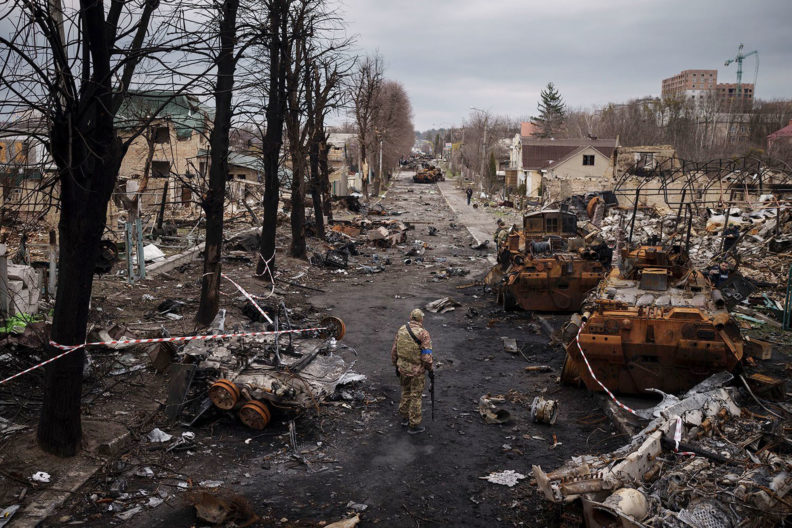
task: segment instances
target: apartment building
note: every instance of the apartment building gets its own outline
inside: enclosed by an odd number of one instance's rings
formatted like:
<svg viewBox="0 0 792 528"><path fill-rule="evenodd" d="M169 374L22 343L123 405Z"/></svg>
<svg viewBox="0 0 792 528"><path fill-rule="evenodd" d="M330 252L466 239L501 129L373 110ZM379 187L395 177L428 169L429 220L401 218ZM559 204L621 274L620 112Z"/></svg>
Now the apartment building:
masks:
<svg viewBox="0 0 792 528"><path fill-rule="evenodd" d="M752 102L754 94L754 86L751 82L742 84L738 94L736 83L717 83L717 70L708 70L698 69L696 70L685 70L674 76L662 81L661 95L663 99L676 98L684 98L692 101L698 105L703 102L709 97L715 97L721 108L725 108L741 100L747 103Z"/></svg>

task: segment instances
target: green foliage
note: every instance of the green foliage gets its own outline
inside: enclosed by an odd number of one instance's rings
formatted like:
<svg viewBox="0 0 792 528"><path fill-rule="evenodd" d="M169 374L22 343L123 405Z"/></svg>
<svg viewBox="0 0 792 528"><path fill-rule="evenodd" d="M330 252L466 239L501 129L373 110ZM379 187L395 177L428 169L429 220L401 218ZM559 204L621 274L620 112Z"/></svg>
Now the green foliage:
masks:
<svg viewBox="0 0 792 528"><path fill-rule="evenodd" d="M42 320L42 317L24 313L19 313L5 320L5 324L0 327L0 334L9 333L19 333L23 331L28 324Z"/></svg>
<svg viewBox="0 0 792 528"><path fill-rule="evenodd" d="M524 197L527 193L527 186L524 182L517 187L517 194Z"/></svg>
<svg viewBox="0 0 792 528"><path fill-rule="evenodd" d="M537 107L540 115L533 118L533 122L541 129L538 136L544 138L553 137L563 131L566 115L566 106L562 98L552 82L549 82L546 88L540 92L541 99Z"/></svg>

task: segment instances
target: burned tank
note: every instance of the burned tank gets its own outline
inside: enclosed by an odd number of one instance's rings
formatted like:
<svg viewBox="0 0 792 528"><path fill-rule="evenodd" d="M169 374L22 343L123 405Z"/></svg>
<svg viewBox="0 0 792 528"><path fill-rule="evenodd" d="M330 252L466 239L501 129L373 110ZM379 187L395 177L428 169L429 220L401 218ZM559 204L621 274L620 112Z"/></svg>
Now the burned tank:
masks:
<svg viewBox="0 0 792 528"><path fill-rule="evenodd" d="M444 181L443 171L439 168L429 165L418 170L413 177L413 181L416 183L435 183L439 181Z"/></svg>
<svg viewBox="0 0 792 528"><path fill-rule="evenodd" d="M642 245L631 251L622 250L620 268L614 268L598 287L584 306L583 315L575 315L564 329L566 356L561 379L565 383L583 383L590 390L600 392L602 388L592 376L583 358L583 353L596 378L611 391L628 394L641 394L651 387L669 393L685 391L716 372L733 370L743 357L743 342L737 325L727 310L722 296L701 273L692 268L685 250L678 246L667 248L657 245Z"/></svg>
<svg viewBox="0 0 792 528"><path fill-rule="evenodd" d="M526 214L523 219L523 229L510 233L498 248L498 261L486 278L487 284L496 289L499 303L507 310L517 308L536 311L578 311L589 291L595 287L609 269L612 253L606 244L588 245L578 232L576 215L565 210L547 210Z"/></svg>

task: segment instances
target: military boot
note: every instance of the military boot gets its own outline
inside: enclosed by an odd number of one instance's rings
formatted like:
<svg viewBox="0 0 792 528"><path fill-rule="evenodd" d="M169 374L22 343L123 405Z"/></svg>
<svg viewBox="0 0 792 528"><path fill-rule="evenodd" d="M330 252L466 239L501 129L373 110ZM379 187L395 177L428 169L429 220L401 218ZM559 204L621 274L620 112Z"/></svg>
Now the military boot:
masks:
<svg viewBox="0 0 792 528"><path fill-rule="evenodd" d="M426 430L424 426L418 425L414 426L410 425L412 426L409 426L407 432L412 435L423 433Z"/></svg>

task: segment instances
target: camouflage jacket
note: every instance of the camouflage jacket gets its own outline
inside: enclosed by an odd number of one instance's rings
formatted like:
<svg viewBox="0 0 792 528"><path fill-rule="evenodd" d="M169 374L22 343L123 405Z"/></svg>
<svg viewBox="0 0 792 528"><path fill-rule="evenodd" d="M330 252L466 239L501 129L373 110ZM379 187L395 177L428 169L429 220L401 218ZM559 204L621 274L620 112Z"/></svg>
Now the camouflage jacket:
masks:
<svg viewBox="0 0 792 528"><path fill-rule="evenodd" d="M505 227L499 227L495 232L493 239L498 247L508 238L509 233L509 229Z"/></svg>
<svg viewBox="0 0 792 528"><path fill-rule="evenodd" d="M423 374L427 369L432 369L432 344L429 332L422 327L422 324L415 321L410 321L409 323L413 332L420 342L420 346L415 342L406 330L406 325L401 326L398 330L392 346L391 354L391 358L393 365L397 366L401 374L408 376L418 376Z"/></svg>

